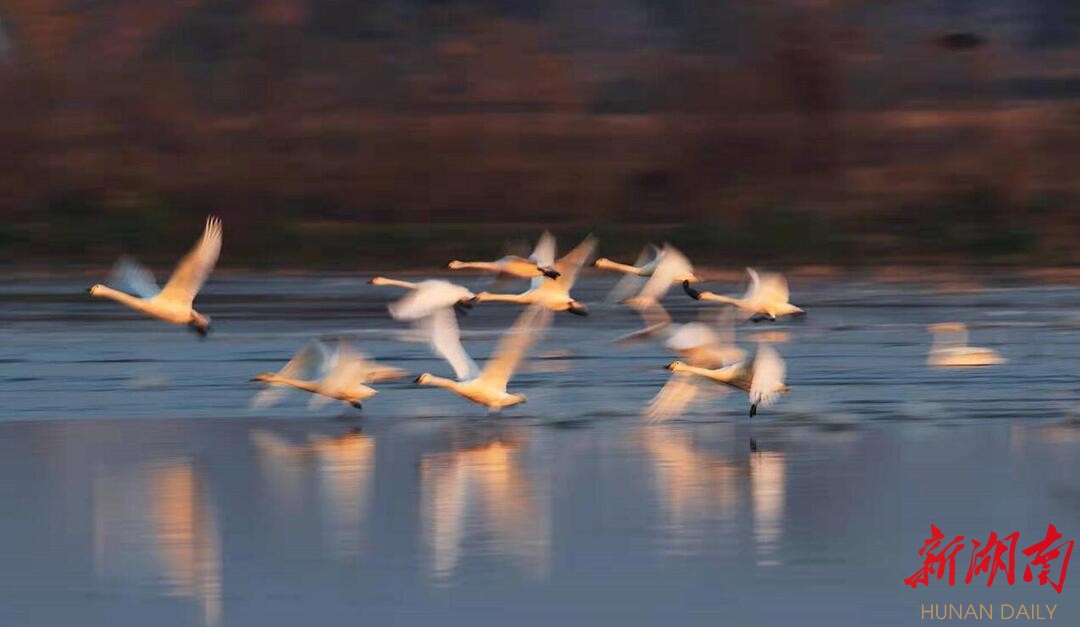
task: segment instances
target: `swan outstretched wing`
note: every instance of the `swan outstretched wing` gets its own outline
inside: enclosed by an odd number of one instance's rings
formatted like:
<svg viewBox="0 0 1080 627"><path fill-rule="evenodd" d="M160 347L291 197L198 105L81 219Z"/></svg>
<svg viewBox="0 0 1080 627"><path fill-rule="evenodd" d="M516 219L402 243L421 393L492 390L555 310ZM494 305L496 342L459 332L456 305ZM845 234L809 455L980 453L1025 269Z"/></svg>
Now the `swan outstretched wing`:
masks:
<svg viewBox="0 0 1080 627"><path fill-rule="evenodd" d="M503 335L480 375L480 379L491 385L504 389L528 349L542 334L551 319L551 313L548 309L534 305L526 308L513 325Z"/></svg>
<svg viewBox="0 0 1080 627"><path fill-rule="evenodd" d="M117 286L144 299L152 298L162 291L151 272L132 258L128 257L122 257L114 265L110 273L108 284Z"/></svg>
<svg viewBox="0 0 1080 627"><path fill-rule="evenodd" d="M189 253L180 261L169 280L161 291L160 298L181 303L191 304L217 262L222 244L222 229L221 220L214 216L209 216L202 237Z"/></svg>
<svg viewBox="0 0 1080 627"><path fill-rule="evenodd" d="M642 319L644 324L643 328L617 338L615 343L626 343L653 336L669 328L673 320L663 306L656 302L649 302L633 307Z"/></svg>
<svg viewBox="0 0 1080 627"><path fill-rule="evenodd" d="M388 310L393 318L399 320L415 321L429 316L436 311L452 307L460 301L470 299L475 295L465 287L443 280L427 280L418 283L415 288L408 293L402 298L388 306Z"/></svg>
<svg viewBox="0 0 1080 627"><path fill-rule="evenodd" d="M550 232L545 230L538 239L536 246L529 258L541 268L550 266L555 263L556 247L556 240Z"/></svg>
<svg viewBox="0 0 1080 627"><path fill-rule="evenodd" d="M556 279L552 279L541 284L541 287L548 285L555 285L568 292L573 286L582 267L586 264L596 248L597 242L595 236L589 235L576 247L553 264L553 268L561 275Z"/></svg>
<svg viewBox="0 0 1080 627"><path fill-rule="evenodd" d="M684 413L687 407L705 391L705 381L700 377L679 373L673 373L658 393L651 399L644 412L644 416L651 422L667 420L678 417ZM713 385L710 391L723 393L724 388Z"/></svg>
<svg viewBox="0 0 1080 627"><path fill-rule="evenodd" d="M608 294L607 301L613 303L620 302L639 292L647 280L640 275L627 273L623 275ZM656 245L649 243L642 249L634 263L634 267L648 269L656 264L661 251Z"/></svg>
<svg viewBox="0 0 1080 627"><path fill-rule="evenodd" d="M786 372L785 363L776 350L767 344L759 345L754 361L752 378L749 392L751 403L767 406L774 402L784 388L784 380Z"/></svg>
<svg viewBox="0 0 1080 627"><path fill-rule="evenodd" d="M417 326L425 331L433 351L444 358L452 367L458 380L467 380L479 376L479 368L463 347L460 340L460 333L454 311L449 308L443 308L435 311L429 316L418 321Z"/></svg>
<svg viewBox="0 0 1080 627"><path fill-rule="evenodd" d="M784 276L778 273L766 273L760 276L753 268L746 268L751 278L751 284L746 294L745 299L763 303L787 303L789 299L789 289L788 284Z"/></svg>
<svg viewBox="0 0 1080 627"><path fill-rule="evenodd" d="M281 377L292 379L307 380L322 378L332 366L336 356L324 343L318 340L313 340L292 357L277 373ZM251 402L251 407L255 409L270 407L280 402L288 392L289 388L283 385L271 384L254 396Z"/></svg>
<svg viewBox="0 0 1080 627"><path fill-rule="evenodd" d="M658 257L651 276L639 293L637 297L659 301L668 291L676 279L681 279L693 274L694 270L688 258L677 249L666 242Z"/></svg>

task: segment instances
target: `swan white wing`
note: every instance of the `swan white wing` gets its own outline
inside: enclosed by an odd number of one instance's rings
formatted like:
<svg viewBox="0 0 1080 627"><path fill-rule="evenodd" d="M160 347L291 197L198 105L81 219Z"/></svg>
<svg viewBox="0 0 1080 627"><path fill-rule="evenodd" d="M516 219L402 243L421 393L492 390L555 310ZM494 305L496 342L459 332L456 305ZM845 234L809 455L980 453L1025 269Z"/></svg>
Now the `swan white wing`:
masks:
<svg viewBox="0 0 1080 627"><path fill-rule="evenodd" d="M694 350L718 346L720 342L718 335L706 325L698 322L682 324L670 337L666 343L667 347L673 351L679 353L689 352Z"/></svg>
<svg viewBox="0 0 1080 627"><path fill-rule="evenodd" d="M324 343L318 340L313 340L292 357L277 373L281 377L292 379L309 380L321 378L331 366L335 356ZM277 384L271 384L254 396L251 403L252 408L259 409L272 406L280 402L290 390L288 386Z"/></svg>
<svg viewBox="0 0 1080 627"><path fill-rule="evenodd" d="M117 286L144 299L154 298L161 290L151 272L132 258L128 257L122 257L114 264L108 279L108 284Z"/></svg>
<svg viewBox="0 0 1080 627"><path fill-rule="evenodd" d="M551 318L550 310L537 306L529 306L519 317L512 326L503 335L480 375L480 379L486 383L505 390L507 383L528 349L542 334Z"/></svg>
<svg viewBox="0 0 1080 627"><path fill-rule="evenodd" d="M749 300L755 297L760 285L760 279L759 275L755 269L748 267L747 266L746 271L749 277L750 282L743 297L745 300Z"/></svg>
<svg viewBox="0 0 1080 627"><path fill-rule="evenodd" d="M179 263L159 295L163 299L188 304L192 303L196 295L203 285L218 260L222 244L222 227L220 219L214 216L209 216L202 236L193 248Z"/></svg>
<svg viewBox="0 0 1080 627"><path fill-rule="evenodd" d="M544 231L539 238L535 247L529 258L537 264L541 268L550 266L555 263L556 247L556 241L552 234L548 231Z"/></svg>
<svg viewBox="0 0 1080 627"><path fill-rule="evenodd" d="M389 305L388 309L392 317L399 320L415 321L429 316L436 311L451 307L460 301L472 298L474 294L465 287L444 280L426 280L417 284L416 288L407 293L404 297Z"/></svg>
<svg viewBox="0 0 1080 627"><path fill-rule="evenodd" d="M756 291L756 297L760 302L771 303L785 303L789 302L789 289L787 281L783 275L776 273L767 273L759 279L759 285Z"/></svg>
<svg viewBox="0 0 1080 627"><path fill-rule="evenodd" d="M682 415L690 404L701 395L704 389L704 380L699 377L677 373L673 373L663 387L650 401L643 415L651 422L668 420ZM716 385L716 389L721 391L724 389Z"/></svg>
<svg viewBox="0 0 1080 627"><path fill-rule="evenodd" d="M582 267L586 264L596 248L597 242L595 236L589 235L576 247L553 264L554 269L561 274L558 278L543 282L539 287L544 288L550 285L552 289L561 289L569 292L573 286Z"/></svg>
<svg viewBox="0 0 1080 627"><path fill-rule="evenodd" d="M641 275L626 273L616 283L607 296L607 301L611 303L620 302L639 292L647 281ZM647 268L654 266L659 255L659 248L650 243L642 249L633 265L638 268Z"/></svg>
<svg viewBox="0 0 1080 627"><path fill-rule="evenodd" d="M767 406L775 401L784 387L784 380L786 372L785 363L775 349L767 345L760 345L753 363L753 371L749 394L752 403Z"/></svg>
<svg viewBox="0 0 1080 627"><path fill-rule="evenodd" d="M320 387L331 393L346 390L366 380L374 368L374 364L366 358L364 354L352 347L348 341L342 339L336 348L335 357L320 382Z"/></svg>
<svg viewBox="0 0 1080 627"><path fill-rule="evenodd" d="M659 300L667 293L676 279L682 277L693 274L693 267L686 256L669 244L665 244L663 249L658 258L651 276L637 297Z"/></svg>
<svg viewBox="0 0 1080 627"><path fill-rule="evenodd" d="M452 367L458 380L468 380L479 376L479 369L474 360L468 355L460 341L460 334L455 314L451 308L437 310L427 317L418 322L418 326L426 332L430 344L434 352L444 358Z"/></svg>
<svg viewBox="0 0 1080 627"><path fill-rule="evenodd" d="M626 343L653 336L669 328L673 320L663 306L655 302L633 307L642 319L644 324L643 328L617 338L615 343Z"/></svg>

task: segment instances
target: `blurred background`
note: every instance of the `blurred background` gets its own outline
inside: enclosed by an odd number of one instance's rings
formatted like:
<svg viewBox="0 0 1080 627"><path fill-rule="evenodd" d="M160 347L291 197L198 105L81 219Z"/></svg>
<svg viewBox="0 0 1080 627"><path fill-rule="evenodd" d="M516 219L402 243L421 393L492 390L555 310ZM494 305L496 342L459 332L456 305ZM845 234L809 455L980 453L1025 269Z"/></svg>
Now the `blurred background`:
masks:
<svg viewBox="0 0 1080 627"><path fill-rule="evenodd" d="M1078 262L1080 131L1080 7L1076 0L788 0L4 0L0 5L0 146L0 262L41 267L56 263L109 264L119 252L169 264L200 230L206 213L222 214L228 230L222 266L310 268L443 263L452 256L496 254L533 239L541 225L567 236L596 231L608 257L634 253L647 240L671 239L700 263L838 264L931 263L1058 265Z"/></svg>

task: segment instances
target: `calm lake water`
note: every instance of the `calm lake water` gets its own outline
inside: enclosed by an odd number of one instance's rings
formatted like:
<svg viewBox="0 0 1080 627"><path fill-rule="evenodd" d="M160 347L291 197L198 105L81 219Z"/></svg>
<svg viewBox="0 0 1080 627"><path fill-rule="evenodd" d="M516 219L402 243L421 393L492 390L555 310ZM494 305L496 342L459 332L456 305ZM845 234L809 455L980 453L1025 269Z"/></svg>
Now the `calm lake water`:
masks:
<svg viewBox="0 0 1080 627"><path fill-rule="evenodd" d="M384 310L397 291L365 285L364 278L323 276L303 278L217 278L198 302L215 323L209 340L129 313L114 303L90 300L83 290L93 281L0 281L0 624L5 625L613 625L922 625L921 603L1056 603L1055 622L1078 625L1080 610L1069 579L1062 594L1021 578L1027 559L1017 550L1016 584L963 581L971 551L958 555L956 587L937 581L913 591L902 582L922 566L918 551L935 523L948 537L1019 533L1021 549L1042 539L1051 522L1070 540L1080 535L1080 289L999 282L969 293L941 294L928 285L802 280L793 283L793 301L811 312L802 322L739 326L738 341L752 351L754 333L781 330L791 393L748 422L744 394L718 396L671 423L647 424L639 412L665 381L671 356L657 343L618 347L611 340L639 325L632 312L601 304L609 279L589 277L575 293L592 307L591 317L560 316L510 386L530 400L496 418L441 389L416 389L410 378L382 384L360 413L334 406L310 414L300 393L270 411L251 411L252 374L276 369L312 336L350 332L369 355L412 372L451 373ZM972 344L997 348L1009 364L988 369L940 371L925 367L929 322L968 322ZM519 310L510 305L484 304L461 321L466 347L479 361ZM676 320L694 320L697 304L674 291L666 303ZM487 284L483 278L462 277L476 290ZM741 291L741 285L717 283L715 290Z"/></svg>

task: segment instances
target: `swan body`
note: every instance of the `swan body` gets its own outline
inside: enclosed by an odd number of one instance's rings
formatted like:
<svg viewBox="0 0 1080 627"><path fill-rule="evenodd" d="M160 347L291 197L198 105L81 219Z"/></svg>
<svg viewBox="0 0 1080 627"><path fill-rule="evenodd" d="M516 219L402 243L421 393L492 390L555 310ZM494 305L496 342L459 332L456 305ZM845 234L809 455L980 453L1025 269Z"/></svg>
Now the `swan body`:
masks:
<svg viewBox="0 0 1080 627"><path fill-rule="evenodd" d="M618 282L609 295L609 301L630 304L643 304L648 301L659 301L667 292L673 283L678 284L685 282L696 283L700 281L687 257L672 245L664 243L662 249L650 243L642 252L633 265L622 264L605 258L598 258L593 265L597 268L621 272L626 275ZM637 295L630 299L627 298L636 291Z"/></svg>
<svg viewBox="0 0 1080 627"><path fill-rule="evenodd" d="M540 306L548 310L557 312L566 311L579 315L588 315L587 307L573 298L570 293L581 268L592 254L596 246L596 238L589 236L575 248L553 264L553 268L559 274L558 278L550 279L539 277L533 279L530 289L520 294L496 294L483 291L476 295L474 302L506 302Z"/></svg>
<svg viewBox="0 0 1080 627"><path fill-rule="evenodd" d="M696 367L709 368L718 368L744 361L746 352L734 345L734 328L730 314L711 322L699 321L682 324L673 324L670 317L660 304L656 304L636 308L647 324L644 329L620 338L623 342L634 339L649 338L662 338L666 348L674 353L685 363ZM650 401L644 413L650 421L669 419L679 415L706 390L702 378L674 371L662 388Z"/></svg>
<svg viewBox="0 0 1080 627"><path fill-rule="evenodd" d="M943 323L929 326L929 330L934 334L934 340L927 359L928 366L941 368L950 367L982 367L1002 364L1007 361L998 352L989 348L967 346L967 327L961 323Z"/></svg>
<svg viewBox="0 0 1080 627"><path fill-rule="evenodd" d="M453 307L459 310L471 308L475 295L465 287L443 280L426 280L418 282L409 282L380 276L370 279L369 283L373 285L398 287L409 290L411 293L387 307L393 319L415 321L426 317L438 309Z"/></svg>
<svg viewBox="0 0 1080 627"><path fill-rule="evenodd" d="M483 370L479 369L460 344L459 332L451 311L445 310L431 318L429 327L433 345L453 367L458 378L454 380L423 372L415 381L419 385L445 388L492 411L526 402L524 394L509 393L506 386L530 346L544 330L550 321L550 311L544 307L533 305L524 311L510 329L505 332L491 357L487 361Z"/></svg>
<svg viewBox="0 0 1080 627"><path fill-rule="evenodd" d="M462 261L456 260L449 262L448 268L452 270L467 269L475 269L512 277L529 279L545 277L553 279L558 278L560 274L552 265L555 252L555 241L550 232L545 231L540 237L532 255L528 258L524 258L514 255L507 255L494 261Z"/></svg>
<svg viewBox="0 0 1080 627"><path fill-rule="evenodd" d="M678 361L671 362L666 368L674 372L703 377L747 392L751 403L749 416L756 416L758 406L768 406L775 402L780 394L788 392L789 388L784 382L786 367L782 359L774 349L767 345L760 345L752 362L748 363L744 361L718 369L702 368Z"/></svg>
<svg viewBox="0 0 1080 627"><path fill-rule="evenodd" d="M252 402L252 407L261 408L280 402L284 386L313 393L309 406L318 407L332 400L338 400L355 407L360 408L363 401L377 394L376 390L364 384L404 377L404 371L393 367L376 364L351 347L347 341L341 339L333 350L320 340L315 340L299 352L278 373L260 373L251 380L267 383L271 386L257 395Z"/></svg>
<svg viewBox="0 0 1080 627"><path fill-rule="evenodd" d="M790 315L800 315L805 313L803 309L789 303L789 290L787 282L783 275L776 273L767 273L760 275L752 268L746 268L750 280L750 284L744 296L740 298L718 295L708 291L700 291L690 287L689 282L684 282L683 287L687 294L696 300L720 302L733 305L753 321L768 320L774 321L780 317Z"/></svg>
<svg viewBox="0 0 1080 627"><path fill-rule="evenodd" d="M102 284L97 284L88 289L92 297L111 299L139 312L172 324L187 325L204 337L209 332L210 318L193 309L194 299L216 264L222 246L222 226L219 218L210 215L200 239L187 255L179 262L169 280L163 288L159 288L150 272L131 259L121 259L114 267L110 281L122 283L137 295L133 295Z"/></svg>

